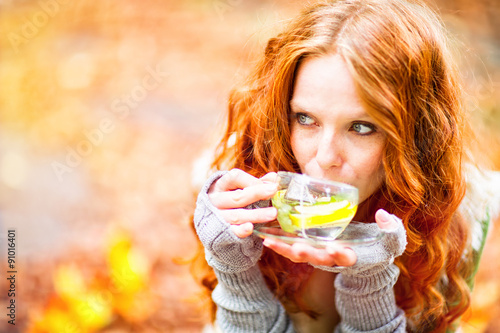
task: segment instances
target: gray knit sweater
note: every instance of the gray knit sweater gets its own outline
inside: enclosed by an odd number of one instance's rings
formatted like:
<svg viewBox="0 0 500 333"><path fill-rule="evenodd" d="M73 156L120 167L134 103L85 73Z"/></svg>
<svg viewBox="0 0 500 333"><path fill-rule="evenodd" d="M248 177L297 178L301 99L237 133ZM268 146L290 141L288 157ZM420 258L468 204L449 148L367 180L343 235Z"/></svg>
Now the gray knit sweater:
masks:
<svg viewBox="0 0 500 333"><path fill-rule="evenodd" d="M281 304L267 287L257 263L262 253L262 240L254 235L240 239L230 229L230 224L223 219L217 209L210 203L207 192L212 183L222 176L225 172L218 172L210 177L203 187L198 197L194 218L197 234L205 248L206 261L214 270L219 283L213 292L212 297L217 306L217 324L223 332L295 332L292 322ZM353 248L358 258L356 264L350 267L318 267L339 273L335 280L335 298L337 310L342 318L334 332L405 332L406 320L403 311L396 306L393 289L400 271L393 263L394 257L401 255L406 245L406 235L402 225L396 230L389 233L379 243L369 246ZM377 228L376 224L367 224L368 231Z"/></svg>

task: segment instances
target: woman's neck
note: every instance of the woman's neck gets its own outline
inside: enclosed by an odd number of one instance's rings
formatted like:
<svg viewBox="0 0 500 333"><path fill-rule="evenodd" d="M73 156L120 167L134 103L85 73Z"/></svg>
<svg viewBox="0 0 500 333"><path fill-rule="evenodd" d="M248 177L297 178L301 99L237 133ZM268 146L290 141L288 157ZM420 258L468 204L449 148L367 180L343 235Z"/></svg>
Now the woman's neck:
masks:
<svg viewBox="0 0 500 333"><path fill-rule="evenodd" d="M353 219L354 221L363 222L369 222L367 223L375 222L375 214L377 210L381 208L386 209L388 208L388 202L383 194L383 190L384 189L380 188L365 200L359 204L357 211Z"/></svg>

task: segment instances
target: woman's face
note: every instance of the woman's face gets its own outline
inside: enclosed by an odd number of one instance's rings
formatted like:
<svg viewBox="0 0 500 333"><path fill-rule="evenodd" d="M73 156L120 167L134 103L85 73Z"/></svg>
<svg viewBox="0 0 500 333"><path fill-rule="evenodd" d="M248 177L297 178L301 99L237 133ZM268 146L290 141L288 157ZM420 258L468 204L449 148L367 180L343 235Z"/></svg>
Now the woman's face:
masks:
<svg viewBox="0 0 500 333"><path fill-rule="evenodd" d="M360 203L377 190L384 180L384 173L381 161L386 138L384 133L366 112L355 90L354 82L343 60L337 55L327 55L319 57L306 59L299 67L290 104L291 110L291 144L292 150L302 172L314 177L343 182L358 187Z"/></svg>

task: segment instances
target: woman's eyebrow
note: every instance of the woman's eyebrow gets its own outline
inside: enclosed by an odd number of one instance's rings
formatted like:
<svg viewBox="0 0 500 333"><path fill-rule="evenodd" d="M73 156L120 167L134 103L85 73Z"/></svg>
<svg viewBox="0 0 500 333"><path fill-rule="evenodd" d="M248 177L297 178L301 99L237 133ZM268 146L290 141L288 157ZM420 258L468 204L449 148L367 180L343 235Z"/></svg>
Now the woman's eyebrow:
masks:
<svg viewBox="0 0 500 333"><path fill-rule="evenodd" d="M349 116L350 118L357 119L363 119L370 120L373 118L363 109L358 110L360 111L353 110L355 111L351 111L351 113Z"/></svg>
<svg viewBox="0 0 500 333"><path fill-rule="evenodd" d="M301 109L300 106L296 105L298 104L292 100L291 100L289 104L291 109Z"/></svg>
<svg viewBox="0 0 500 333"><path fill-rule="evenodd" d="M371 120L372 118L366 111L364 108L357 108L353 109L345 110L349 112L347 113L346 111L346 117L347 117L354 120L356 119L360 119ZM310 110L310 108L301 105L297 102L293 100L291 101L290 102L290 107L293 112L300 112L313 114L315 112Z"/></svg>
<svg viewBox="0 0 500 333"><path fill-rule="evenodd" d="M298 112L302 111L303 112L310 112L307 107L304 107L297 103L296 101L292 100L290 102L290 107L293 111Z"/></svg>

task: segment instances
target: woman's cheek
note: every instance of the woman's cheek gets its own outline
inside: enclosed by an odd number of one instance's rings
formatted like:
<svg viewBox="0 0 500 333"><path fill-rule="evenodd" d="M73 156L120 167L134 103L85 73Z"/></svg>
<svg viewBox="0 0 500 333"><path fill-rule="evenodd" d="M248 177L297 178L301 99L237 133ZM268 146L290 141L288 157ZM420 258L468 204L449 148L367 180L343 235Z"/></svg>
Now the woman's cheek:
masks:
<svg viewBox="0 0 500 333"><path fill-rule="evenodd" d="M300 135L300 131L292 131L291 139L291 143L292 151L296 160L300 167L302 172L306 172L305 167L308 162L313 158L314 154L316 148L314 144L314 141L310 138L304 135Z"/></svg>

